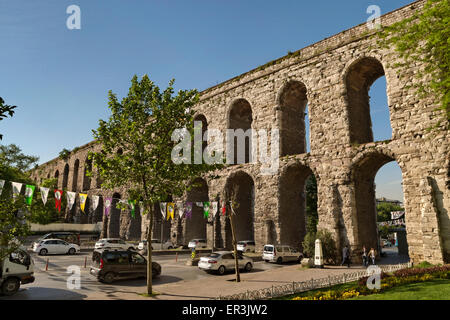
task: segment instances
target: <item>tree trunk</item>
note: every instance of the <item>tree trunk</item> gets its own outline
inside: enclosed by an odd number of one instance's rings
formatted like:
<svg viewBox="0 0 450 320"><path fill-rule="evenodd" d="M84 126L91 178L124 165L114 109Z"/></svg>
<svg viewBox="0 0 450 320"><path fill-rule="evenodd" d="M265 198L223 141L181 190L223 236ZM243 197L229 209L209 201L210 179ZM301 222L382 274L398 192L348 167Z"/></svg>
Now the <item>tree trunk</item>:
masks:
<svg viewBox="0 0 450 320"><path fill-rule="evenodd" d="M232 242L234 251L235 263L236 281L236 282L240 282L240 275L238 259L237 250L237 243L235 233L234 222L233 218L233 214L230 214L229 218L230 218L231 229L232 233Z"/></svg>
<svg viewBox="0 0 450 320"><path fill-rule="evenodd" d="M151 204L150 207L148 211L150 216L150 222L148 227L147 238L147 294L151 295L152 293L152 242L153 218L154 217L153 212L153 207Z"/></svg>

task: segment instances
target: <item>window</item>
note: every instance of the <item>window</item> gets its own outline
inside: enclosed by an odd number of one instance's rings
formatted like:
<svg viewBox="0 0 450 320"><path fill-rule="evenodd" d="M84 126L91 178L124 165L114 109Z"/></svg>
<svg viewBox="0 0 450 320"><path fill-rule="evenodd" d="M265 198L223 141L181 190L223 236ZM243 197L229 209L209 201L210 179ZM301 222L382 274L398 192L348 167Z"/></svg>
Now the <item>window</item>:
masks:
<svg viewBox="0 0 450 320"><path fill-rule="evenodd" d="M224 254L222 257L222 259L234 259L233 255L231 253L229 254Z"/></svg>
<svg viewBox="0 0 450 320"><path fill-rule="evenodd" d="M68 245L67 242L60 240L59 240L55 242L59 245Z"/></svg>
<svg viewBox="0 0 450 320"><path fill-rule="evenodd" d="M145 260L142 256L136 253L133 253L131 257L131 259L132 263L137 264L145 264L146 261Z"/></svg>

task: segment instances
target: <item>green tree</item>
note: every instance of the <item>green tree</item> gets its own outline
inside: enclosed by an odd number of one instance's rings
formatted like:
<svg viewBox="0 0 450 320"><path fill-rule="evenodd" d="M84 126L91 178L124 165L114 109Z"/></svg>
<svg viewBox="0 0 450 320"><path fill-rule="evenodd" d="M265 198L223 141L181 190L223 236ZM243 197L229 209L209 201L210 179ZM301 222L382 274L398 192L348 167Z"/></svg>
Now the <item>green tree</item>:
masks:
<svg viewBox="0 0 450 320"><path fill-rule="evenodd" d="M382 202L377 205L377 222L391 221L391 212L396 211L403 211L404 209L403 207L390 203Z"/></svg>
<svg viewBox="0 0 450 320"><path fill-rule="evenodd" d="M318 199L317 190L317 181L315 175L311 175L306 181L306 206L307 224L306 229L308 232L311 231L315 234L317 230L318 218L318 210L317 203Z"/></svg>
<svg viewBox="0 0 450 320"><path fill-rule="evenodd" d="M449 72L450 54L450 47L449 43L450 33L450 1L446 0L428 0L422 10L417 12L411 17L384 28L378 35L380 39L379 44L387 48L394 47L403 60L395 65L398 70L399 77L411 76L409 72L405 72L408 68L419 63L425 66L423 70L414 74L417 80L415 86L422 97L432 96L437 97L440 101L440 109L444 110L446 116L447 124L450 119L450 76Z"/></svg>
<svg viewBox="0 0 450 320"><path fill-rule="evenodd" d="M1 96L0 99L0 121L4 119L4 118L11 117L13 116L15 112L14 109L17 108L16 106L6 105L5 102ZM0 140L2 140L3 135L0 134Z"/></svg>
<svg viewBox="0 0 450 320"><path fill-rule="evenodd" d="M129 200L143 201L144 209L144 214L149 214L149 225L147 235L148 244L151 244L155 205L172 197L182 196L188 187L188 181L216 168L205 164L176 164L172 159L172 148L174 144L171 138L176 129L185 128L192 136L193 130L193 118L194 112L192 108L200 99L197 90L180 90L175 96L173 86L174 80L170 81L169 86L162 92L145 74L139 82L137 75L132 78L128 95L119 102L118 98L110 90L108 103L111 114L108 121L100 120L98 129L93 131L95 137L101 145L101 152L90 152L90 158L98 169L103 180L102 187L111 189L123 186L128 188ZM148 245L147 293L152 294L152 247Z"/></svg>
<svg viewBox="0 0 450 320"><path fill-rule="evenodd" d="M303 252L306 256L310 257L314 257L315 251L315 243L316 239L320 239L322 244L322 251L325 262L335 264L337 263L337 250L336 243L330 231L324 230L318 230L317 232L309 231L306 235L302 244L303 248Z"/></svg>

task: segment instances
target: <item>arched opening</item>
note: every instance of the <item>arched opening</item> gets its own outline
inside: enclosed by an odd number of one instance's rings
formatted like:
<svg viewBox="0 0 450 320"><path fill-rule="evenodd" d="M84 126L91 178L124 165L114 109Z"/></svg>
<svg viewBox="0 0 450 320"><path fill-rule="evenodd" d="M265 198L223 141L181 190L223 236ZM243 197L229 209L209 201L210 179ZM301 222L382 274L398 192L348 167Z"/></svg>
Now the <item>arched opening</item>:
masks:
<svg viewBox="0 0 450 320"><path fill-rule="evenodd" d="M99 201L96 209L94 210L93 208L92 213L93 219L93 223L96 223L102 221L104 209L103 204L103 200L104 202L103 196L100 195L99 197ZM93 201L90 202L93 203Z"/></svg>
<svg viewBox="0 0 450 320"><path fill-rule="evenodd" d="M280 244L289 245L297 249L302 250L302 243L307 232L311 231L315 232L315 228L317 223L317 187L315 178L310 168L300 164L294 164L287 167L283 172L280 178L279 185L279 212L280 234L279 238Z"/></svg>
<svg viewBox="0 0 450 320"><path fill-rule="evenodd" d="M251 152L252 144L251 131L253 118L250 103L244 99L238 99L231 106L228 118L228 129L233 129L233 134L227 138L227 155L231 150L234 156L227 159L227 164L232 164L249 163L251 158Z"/></svg>
<svg viewBox="0 0 450 320"><path fill-rule="evenodd" d="M79 165L80 161L77 159L74 164L73 178L72 185L72 191L76 192L80 191L78 189L78 179Z"/></svg>
<svg viewBox="0 0 450 320"><path fill-rule="evenodd" d="M369 91L376 80L384 76L385 74L383 66L376 58L366 57L359 60L350 66L345 79L345 83L347 92L347 98L349 119L350 141L352 143L362 144L374 141L374 134L372 124L372 120L376 120L377 139L381 138L377 134L384 133L380 136L386 136L386 125L390 127L389 110L386 114L387 98L383 100L383 96L387 97L386 91L382 93L384 80L379 81L381 85L376 84L377 100L377 105L371 107ZM383 114L388 115L387 119L379 119ZM376 116L371 119L371 113ZM385 113L379 113L380 109ZM385 106L380 104L386 104Z"/></svg>
<svg viewBox="0 0 450 320"><path fill-rule="evenodd" d="M69 166L67 163L64 168L63 177L62 186L63 190L67 190L68 182L69 170Z"/></svg>
<svg viewBox="0 0 450 320"><path fill-rule="evenodd" d="M186 218L184 234L184 241L186 244L191 240L197 238L206 239L207 233L207 220L204 216L203 207L197 204L198 203L208 202L209 200L208 186L206 181L200 178L196 178L192 183L192 187L187 193L187 201L193 203L192 210L192 214L190 218Z"/></svg>
<svg viewBox="0 0 450 320"><path fill-rule="evenodd" d="M194 116L194 125L196 121L197 122L200 122L201 128L202 150L202 156L207 146L207 137L205 137L205 133L207 132L208 127L207 120L205 116L201 114ZM206 139L206 141L204 140L202 139Z"/></svg>
<svg viewBox="0 0 450 320"><path fill-rule="evenodd" d="M113 238L119 238L120 236L120 217L121 211L117 206L122 196L118 193L114 193L112 197L113 197L111 206L109 214L108 229L108 237Z"/></svg>
<svg viewBox="0 0 450 320"><path fill-rule="evenodd" d="M372 248L384 257L389 252L391 259L394 253L396 260L392 263L403 262L410 260L407 255L408 249L406 238L406 231L404 223L406 212L402 216L400 211L404 211L401 196L403 198L401 170L396 164L395 159L387 155L380 153L371 153L358 162L354 167L353 176L355 188L356 220L358 249L365 247L368 251ZM377 176L377 184L375 187L375 177ZM394 237L399 241L393 241ZM396 212L396 214L391 215L392 212Z"/></svg>
<svg viewBox="0 0 450 320"><path fill-rule="evenodd" d="M232 205L233 205L232 214L234 214L233 221L234 219L235 229L236 241L255 240L254 227L254 209L255 195L254 182L251 176L242 171L234 172L228 179L225 188L226 201ZM229 219L227 219L226 228L226 237L225 241L228 248L231 247L232 240L231 227L229 223Z"/></svg>
<svg viewBox="0 0 450 320"><path fill-rule="evenodd" d="M282 156L298 154L308 152L309 146L309 118L307 118L307 106L308 102L307 97L307 91L306 87L303 83L296 81L289 81L282 89L279 96L280 118L280 155Z"/></svg>
<svg viewBox="0 0 450 320"><path fill-rule="evenodd" d="M56 186L59 187L59 170L56 170L55 175L54 173L54 177L56 180Z"/></svg>
<svg viewBox="0 0 450 320"><path fill-rule="evenodd" d="M139 204L135 204L134 214L134 218L131 212L131 207L130 209L130 213L129 213L131 217L130 224L128 228L128 235L127 240L140 240L141 238L141 228L142 220L140 212L140 208Z"/></svg>
<svg viewBox="0 0 450 320"><path fill-rule="evenodd" d="M90 190L91 186L91 180L90 176L87 175L87 172L92 172L92 160L90 159L86 159L84 168L83 183L83 190L88 191L86 190Z"/></svg>

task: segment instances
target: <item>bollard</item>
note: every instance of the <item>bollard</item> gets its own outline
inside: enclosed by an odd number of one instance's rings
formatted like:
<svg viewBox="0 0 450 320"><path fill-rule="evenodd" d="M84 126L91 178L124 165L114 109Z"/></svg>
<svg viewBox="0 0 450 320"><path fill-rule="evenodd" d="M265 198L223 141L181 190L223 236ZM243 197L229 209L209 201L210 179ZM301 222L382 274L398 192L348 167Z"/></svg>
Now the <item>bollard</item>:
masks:
<svg viewBox="0 0 450 320"><path fill-rule="evenodd" d="M177 262L178 258L178 253L176 253L176 257L175 262Z"/></svg>
<svg viewBox="0 0 450 320"><path fill-rule="evenodd" d="M49 259L47 258L46 264L45 271L48 271L48 267Z"/></svg>
<svg viewBox="0 0 450 320"><path fill-rule="evenodd" d="M87 257L85 257L84 268L86 268L87 262Z"/></svg>

